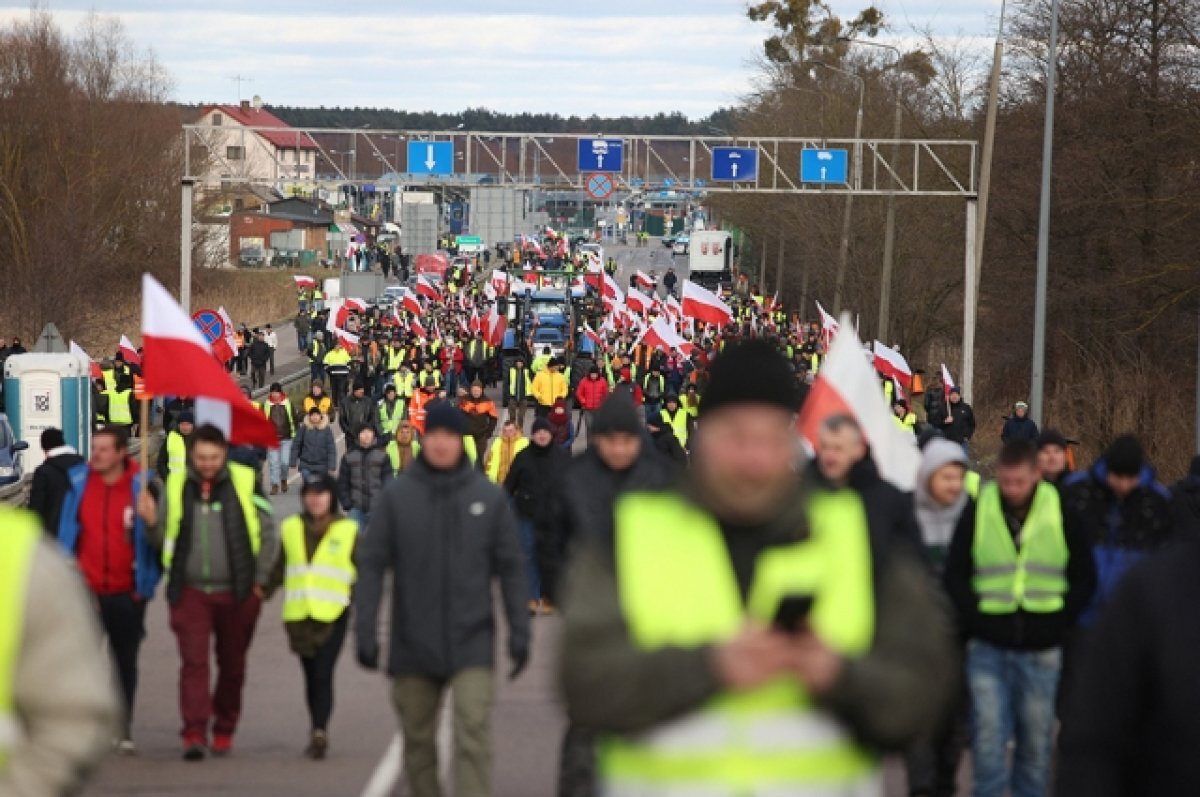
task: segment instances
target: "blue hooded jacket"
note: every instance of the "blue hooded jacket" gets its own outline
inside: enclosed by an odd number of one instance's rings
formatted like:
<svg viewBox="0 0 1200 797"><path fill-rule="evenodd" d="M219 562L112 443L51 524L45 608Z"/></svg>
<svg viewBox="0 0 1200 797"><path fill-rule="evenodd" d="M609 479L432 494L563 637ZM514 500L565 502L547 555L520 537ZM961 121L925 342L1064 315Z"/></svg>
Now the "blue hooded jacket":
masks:
<svg viewBox="0 0 1200 797"><path fill-rule="evenodd" d="M1152 551L1171 541L1174 533L1170 491L1156 480L1154 470L1146 464L1138 474L1138 485L1125 500L1119 500L1106 483L1108 472L1107 462L1101 457L1090 469L1070 474L1061 487L1064 508L1075 513L1088 532L1091 541L1097 579L1097 586L1090 603L1078 620L1083 627L1092 626L1125 573Z"/></svg>
<svg viewBox="0 0 1200 797"><path fill-rule="evenodd" d="M65 497L57 533L59 544L68 556L74 558L81 526L78 517L84 490L91 471L86 462L77 465L68 471L69 487ZM138 595L146 599L151 599L162 576L160 553L151 543L146 533L144 521L135 514L134 525L135 575L135 589ZM143 471L134 476L133 487L135 499L146 486L147 478Z"/></svg>

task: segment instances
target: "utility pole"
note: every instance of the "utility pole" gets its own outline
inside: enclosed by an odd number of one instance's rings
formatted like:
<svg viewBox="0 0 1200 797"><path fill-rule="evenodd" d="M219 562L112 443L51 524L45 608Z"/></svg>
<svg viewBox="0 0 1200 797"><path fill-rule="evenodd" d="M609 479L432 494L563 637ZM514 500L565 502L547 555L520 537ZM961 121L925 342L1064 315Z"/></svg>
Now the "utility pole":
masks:
<svg viewBox="0 0 1200 797"><path fill-rule="evenodd" d="M776 290L778 294L782 295L783 289L784 262L785 256L785 242L783 236L780 234L779 242L779 246L777 254L776 273ZM762 294L765 299L765 292Z"/></svg>
<svg viewBox="0 0 1200 797"><path fill-rule="evenodd" d="M195 179L190 177L184 177L181 181L181 277L180 304L187 313L191 313L192 236L193 195Z"/></svg>
<svg viewBox="0 0 1200 797"><path fill-rule="evenodd" d="M1052 166L1055 106L1057 43L1058 37L1059 0L1051 0L1050 23L1047 58L1046 103L1043 144L1035 298L1034 339L1033 347L1030 401L1031 418L1041 427L1044 421L1044 397L1047 295Z"/></svg>

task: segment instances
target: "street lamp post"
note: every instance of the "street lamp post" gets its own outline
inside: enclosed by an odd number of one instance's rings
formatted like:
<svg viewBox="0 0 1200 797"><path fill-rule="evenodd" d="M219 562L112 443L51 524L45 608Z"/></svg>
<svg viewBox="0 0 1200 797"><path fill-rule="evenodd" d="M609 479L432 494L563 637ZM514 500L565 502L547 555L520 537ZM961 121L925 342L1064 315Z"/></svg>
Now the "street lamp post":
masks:
<svg viewBox="0 0 1200 797"><path fill-rule="evenodd" d="M889 182L890 186L887 194L885 232L881 280L878 331L880 341L889 342L890 296L894 266L895 226L895 180L894 175ZM899 142L902 129L902 108L899 82L894 86L894 104L893 141ZM898 48L882 43L853 39L848 39L849 43L889 50L895 55L893 69L897 71L903 56ZM898 163L898 144L893 144L892 151L893 167Z"/></svg>
<svg viewBox="0 0 1200 797"><path fill-rule="evenodd" d="M1044 419L1045 341L1046 327L1049 235L1056 80L1056 65L1058 32L1059 0L1052 0L1047 58L1046 103L1043 144L1035 298L1034 338L1032 363L1030 402L1031 417L1040 427Z"/></svg>
<svg viewBox="0 0 1200 797"><path fill-rule="evenodd" d="M835 278L834 309L835 317L840 311L842 294L848 265L853 199L854 194L853 190L846 193L840 242L838 264ZM859 85L859 97L854 136L856 143L861 141L865 92L865 82L862 77L852 72L818 61L808 61L804 63L816 65L849 77L857 81ZM859 153L859 168L861 168L861 149Z"/></svg>

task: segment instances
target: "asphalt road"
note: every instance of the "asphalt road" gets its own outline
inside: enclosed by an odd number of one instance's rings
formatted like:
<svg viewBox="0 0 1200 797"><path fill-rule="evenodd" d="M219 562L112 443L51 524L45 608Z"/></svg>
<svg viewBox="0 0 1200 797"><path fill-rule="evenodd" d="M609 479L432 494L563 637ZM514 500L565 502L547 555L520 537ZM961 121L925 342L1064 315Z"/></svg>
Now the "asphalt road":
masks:
<svg viewBox="0 0 1200 797"><path fill-rule="evenodd" d="M134 729L139 754L132 758L109 758L85 793L94 797L126 797L130 795L260 795L266 797L405 794L398 784L398 736L385 677L361 670L353 656L353 635L349 635L339 663L335 711L330 729L330 757L319 763L301 757L309 733L300 665L288 648L280 617L281 598L277 595L264 608L250 653L242 719L231 758L193 763L181 761L177 699L178 658L162 594L149 608ZM556 791L558 752L566 721L552 679L559 626L558 617L534 619L533 654L529 668L515 683L499 677L492 729L494 749L494 794L500 797L551 797ZM625 282L632 269L654 270L661 276L671 262L670 254L655 240L646 249L618 248L611 252L622 263ZM291 373L306 362L296 349L294 331L281 328L277 374ZM299 511L298 486L294 481L290 493L273 498L277 519ZM887 774L889 797L905 794L900 767L890 761ZM685 258L680 257L677 272L686 275Z"/></svg>

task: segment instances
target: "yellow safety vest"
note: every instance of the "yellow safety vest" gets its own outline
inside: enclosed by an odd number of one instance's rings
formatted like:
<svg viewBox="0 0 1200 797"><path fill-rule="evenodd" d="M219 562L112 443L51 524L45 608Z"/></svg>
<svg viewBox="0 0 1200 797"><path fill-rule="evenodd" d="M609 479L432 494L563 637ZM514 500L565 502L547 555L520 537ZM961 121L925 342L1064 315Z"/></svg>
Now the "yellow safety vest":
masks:
<svg viewBox="0 0 1200 797"><path fill-rule="evenodd" d="M915 413L909 412L902 418L893 413L892 417L895 424L900 428L909 432L913 432L915 429L917 419Z"/></svg>
<svg viewBox="0 0 1200 797"><path fill-rule="evenodd" d="M102 376L105 387L105 391L115 389L116 385L116 376L113 368L102 369Z"/></svg>
<svg viewBox="0 0 1200 797"><path fill-rule="evenodd" d="M530 366L530 371L535 374L537 374L547 366L551 359L550 355L541 354L534 358Z"/></svg>
<svg viewBox="0 0 1200 797"><path fill-rule="evenodd" d="M398 350L390 349L387 351L388 361L387 371L395 373L398 372L405 358L406 351L402 348Z"/></svg>
<svg viewBox="0 0 1200 797"><path fill-rule="evenodd" d="M131 397L132 391L128 389L120 390L112 388L105 391L108 400L107 419L110 424L119 425L131 425L133 421L131 405Z"/></svg>
<svg viewBox="0 0 1200 797"><path fill-rule="evenodd" d="M514 397L519 393L518 389L518 369L514 368L509 368L509 396ZM531 396L532 392L532 377L530 371L526 369L523 370L524 378L524 388L523 395L527 398Z"/></svg>
<svg viewBox="0 0 1200 797"><path fill-rule="evenodd" d="M422 370L417 381L417 386L424 388L440 388L442 383L442 376L440 372L436 370L427 372Z"/></svg>
<svg viewBox="0 0 1200 797"><path fill-rule="evenodd" d="M688 423L689 413L681 406L677 410L673 419L665 408L660 411L661 420L671 427L676 438L682 447L686 448L688 440Z"/></svg>
<svg viewBox="0 0 1200 797"><path fill-rule="evenodd" d="M964 477L965 490L972 499L978 499L982 481L980 474L974 471L967 470Z"/></svg>
<svg viewBox="0 0 1200 797"><path fill-rule="evenodd" d="M0 774L5 771L9 754L22 734L14 703L16 671L23 637L26 595L32 560L42 533L36 516L28 511L0 507L0 611L0 688Z"/></svg>
<svg viewBox="0 0 1200 797"><path fill-rule="evenodd" d="M398 397L407 400L412 398L415 386L415 374L410 373L397 373L393 381L396 387Z"/></svg>
<svg viewBox="0 0 1200 797"><path fill-rule="evenodd" d="M187 462L187 444L183 435L177 431L173 431L167 434L166 442L168 461L168 475L185 471Z"/></svg>
<svg viewBox="0 0 1200 797"><path fill-rule="evenodd" d="M262 404L265 417L270 419L271 409L275 406L283 406L286 410L289 423L290 433L294 438L295 432L295 420L292 405L289 399L285 397L284 401L279 405L274 405L269 400Z"/></svg>
<svg viewBox="0 0 1200 797"><path fill-rule="evenodd" d="M390 415L387 410L386 399L380 401L378 405L378 414L382 433L387 434L393 434L399 426L403 416L406 404L404 400L398 398Z"/></svg>
<svg viewBox="0 0 1200 797"><path fill-rule="evenodd" d="M326 366L349 365L351 358L348 351L347 351L339 345L330 349L324 356L323 363Z"/></svg>
<svg viewBox="0 0 1200 797"><path fill-rule="evenodd" d="M234 462L228 462L227 466L232 483L243 513L252 553L257 556L261 546L261 528L257 513L260 507L270 512L271 504L255 492L257 475L253 469ZM187 471L183 469L169 474L166 483L167 508L162 555L163 572L169 575L174 553L180 532L184 511L183 502Z"/></svg>
<svg viewBox="0 0 1200 797"><path fill-rule="evenodd" d="M401 473L399 446L394 439L385 446L385 452L388 456L393 472L397 474ZM420 443L414 438L412 445L412 452L414 460L419 455L421 448Z"/></svg>
<svg viewBox="0 0 1200 797"><path fill-rule="evenodd" d="M808 508L810 535L806 540L762 552L745 604L717 521L701 509L674 495L629 494L617 504L615 519L615 560L622 609L634 644L646 652L672 647L692 648L727 641L738 634L748 616L769 624L784 596L797 594L815 597L808 623L827 645L849 659L868 652L875 632L872 559L865 515L861 502L852 492L815 493ZM880 778L877 756L858 744L846 727L815 705L798 678L782 677L754 690L720 693L701 708L638 735L606 737L601 744L600 767L607 796L691 794L690 787L702 783L705 795L862 794Z"/></svg>
<svg viewBox="0 0 1200 797"><path fill-rule="evenodd" d="M973 586L979 598L979 612L992 615L1011 614L1019 610L1041 614L1061 611L1065 605L1064 597L1068 589L1066 570L1069 558L1058 491L1051 484L1040 482L1020 534L1021 545L1019 551L1003 515L999 490L995 483L987 484L980 492L972 551L974 564Z"/></svg>
<svg viewBox="0 0 1200 797"><path fill-rule="evenodd" d="M503 438L497 438L492 444L487 455L487 461L485 465L485 473L492 483L500 483L500 451L504 443ZM519 437L513 441L512 459L515 460L516 455L529 446L529 438Z"/></svg>
<svg viewBox="0 0 1200 797"><path fill-rule="evenodd" d="M297 514L286 519L281 526L281 544L285 567L282 619L287 623L309 619L326 623L334 622L345 612L350 603L352 586L356 579L356 569L352 557L359 524L352 520L342 519L332 523L318 544L310 562L306 548L304 519Z"/></svg>

